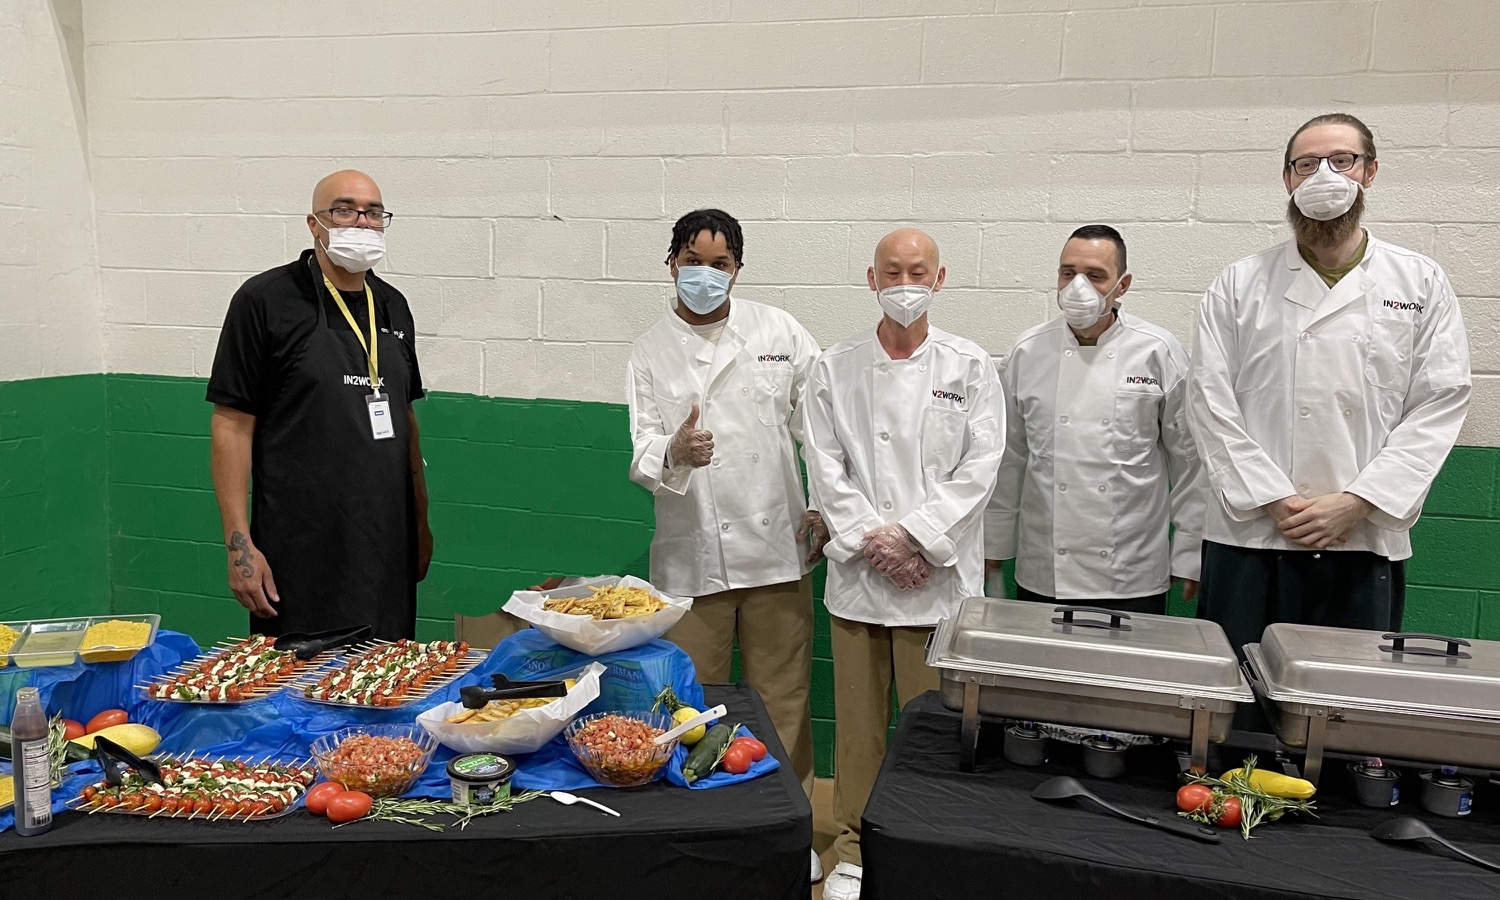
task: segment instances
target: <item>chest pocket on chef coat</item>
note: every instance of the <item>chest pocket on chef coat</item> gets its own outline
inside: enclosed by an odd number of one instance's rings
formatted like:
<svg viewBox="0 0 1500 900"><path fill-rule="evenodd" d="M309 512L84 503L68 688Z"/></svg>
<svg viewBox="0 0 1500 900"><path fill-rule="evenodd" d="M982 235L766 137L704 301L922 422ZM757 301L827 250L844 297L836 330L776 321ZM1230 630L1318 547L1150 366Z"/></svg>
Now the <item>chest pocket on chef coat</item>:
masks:
<svg viewBox="0 0 1500 900"><path fill-rule="evenodd" d="M753 369L753 391L757 415L762 424L769 427L779 427L787 422L790 409L790 394L792 379L791 366L783 364L764 364Z"/></svg>
<svg viewBox="0 0 1500 900"><path fill-rule="evenodd" d="M962 455L967 428L967 411L936 404L929 406L923 425L922 442L922 463L925 468L948 474L956 468Z"/></svg>
<svg viewBox="0 0 1500 900"><path fill-rule="evenodd" d="M1405 391L1409 387L1416 325L1412 319L1375 315L1371 320L1365 348L1365 375L1370 384L1383 389Z"/></svg>
<svg viewBox="0 0 1500 900"><path fill-rule="evenodd" d="M1139 457L1151 450L1159 441L1159 416L1163 395L1159 390L1117 390L1115 401L1115 413L1107 431L1117 454L1116 462L1129 464L1141 461Z"/></svg>

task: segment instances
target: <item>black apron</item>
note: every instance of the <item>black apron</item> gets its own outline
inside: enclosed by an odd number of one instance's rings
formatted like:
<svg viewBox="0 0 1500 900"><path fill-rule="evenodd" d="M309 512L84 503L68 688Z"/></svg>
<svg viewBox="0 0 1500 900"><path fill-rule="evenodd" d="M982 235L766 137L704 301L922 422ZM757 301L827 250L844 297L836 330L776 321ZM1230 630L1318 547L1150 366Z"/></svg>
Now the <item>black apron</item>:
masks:
<svg viewBox="0 0 1500 900"><path fill-rule="evenodd" d="M378 328L380 393L389 399L394 438L374 440L367 410L368 386L346 383L346 374L368 380L368 366L363 346L344 320L329 326L327 290L315 260L309 260L318 325L289 367L270 413L257 419L254 439L251 536L270 568L280 597L275 618L251 618L251 631L270 635L371 623L374 638L390 640L415 637L416 585L415 505L409 462L409 368L399 338ZM381 301L376 296L376 321L382 324ZM356 313L367 338L369 325Z"/></svg>

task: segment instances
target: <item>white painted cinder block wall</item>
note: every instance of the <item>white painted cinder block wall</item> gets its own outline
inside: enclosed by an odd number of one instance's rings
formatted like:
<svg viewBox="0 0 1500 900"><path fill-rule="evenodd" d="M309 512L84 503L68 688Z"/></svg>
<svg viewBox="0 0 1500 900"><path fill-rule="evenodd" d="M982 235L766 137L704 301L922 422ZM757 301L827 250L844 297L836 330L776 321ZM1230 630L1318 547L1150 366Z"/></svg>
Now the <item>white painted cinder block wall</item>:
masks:
<svg viewBox="0 0 1500 900"><path fill-rule="evenodd" d="M0 4L0 381L99 372L103 365L103 321L95 256L94 219L80 84L69 58L64 29L70 27L76 40L79 21L77 2L55 4L42 0L3 0Z"/></svg>
<svg viewBox="0 0 1500 900"><path fill-rule="evenodd" d="M1494 0L1331 0L1235 3L1164 0L451 0L441 1L83 0L88 121L108 368L118 371L205 375L225 302L240 279L290 258L307 243L302 219L314 180L337 166L358 165L377 177L395 213L388 271L413 301L428 384L444 391L618 401L629 342L666 308L664 257L672 219L696 205L719 204L745 221L747 252L739 295L788 308L826 345L877 318L862 276L878 236L902 221L924 224L940 241L950 278L933 318L1002 355L1020 329L1050 316L1056 254L1071 228L1095 220L1120 226L1132 248L1132 309L1187 336L1198 295L1223 265L1282 239L1281 148L1293 127L1315 113L1356 112L1376 130L1383 169L1368 202L1374 233L1438 257L1463 298L1478 385L1465 444L1500 444L1500 27Z"/></svg>

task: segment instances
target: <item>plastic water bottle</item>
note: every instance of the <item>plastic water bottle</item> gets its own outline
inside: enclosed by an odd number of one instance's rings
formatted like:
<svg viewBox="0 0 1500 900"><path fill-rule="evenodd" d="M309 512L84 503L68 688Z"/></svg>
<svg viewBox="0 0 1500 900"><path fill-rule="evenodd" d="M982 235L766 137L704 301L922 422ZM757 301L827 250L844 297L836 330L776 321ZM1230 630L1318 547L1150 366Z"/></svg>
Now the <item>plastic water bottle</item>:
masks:
<svg viewBox="0 0 1500 900"><path fill-rule="evenodd" d="M17 702L11 726L13 742L13 771L15 802L15 827L18 835L27 836L42 834L52 828L51 777L48 747L49 727L40 703L37 688L27 687L17 691Z"/></svg>

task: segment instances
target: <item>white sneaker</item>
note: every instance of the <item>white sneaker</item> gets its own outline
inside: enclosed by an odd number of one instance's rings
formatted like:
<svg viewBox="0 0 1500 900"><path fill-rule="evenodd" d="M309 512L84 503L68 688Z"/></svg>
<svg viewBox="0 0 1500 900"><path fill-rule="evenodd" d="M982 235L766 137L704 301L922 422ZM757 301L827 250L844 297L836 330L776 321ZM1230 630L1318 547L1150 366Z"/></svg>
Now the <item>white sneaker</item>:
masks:
<svg viewBox="0 0 1500 900"><path fill-rule="evenodd" d="M810 874L811 882L815 884L821 881L824 877L824 872L818 855L816 850L811 850L811 867Z"/></svg>
<svg viewBox="0 0 1500 900"><path fill-rule="evenodd" d="M839 862L823 884L823 900L859 900L861 889L862 867L844 862Z"/></svg>

